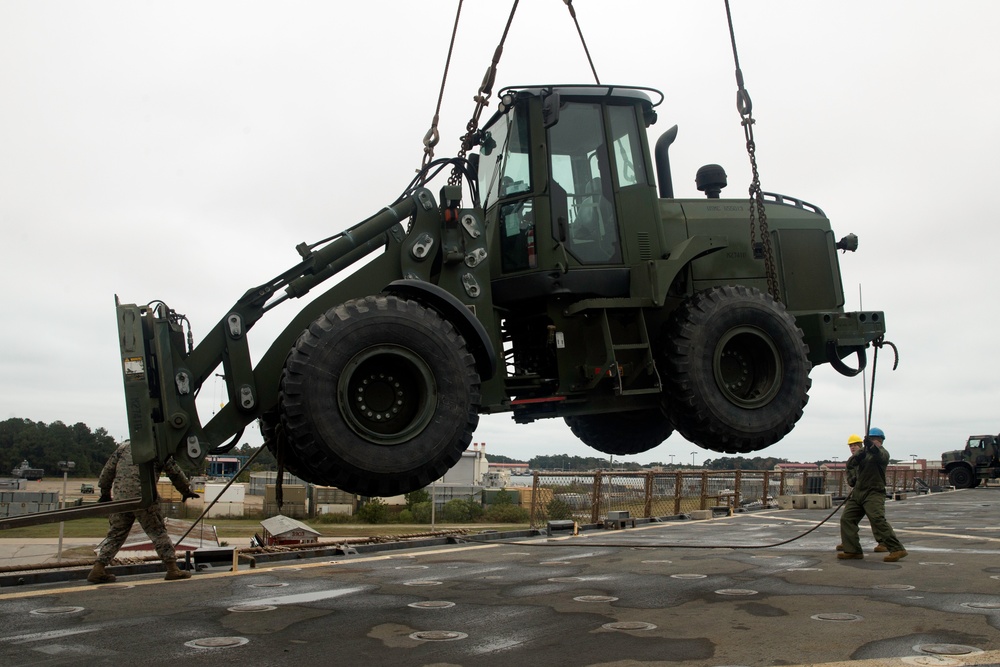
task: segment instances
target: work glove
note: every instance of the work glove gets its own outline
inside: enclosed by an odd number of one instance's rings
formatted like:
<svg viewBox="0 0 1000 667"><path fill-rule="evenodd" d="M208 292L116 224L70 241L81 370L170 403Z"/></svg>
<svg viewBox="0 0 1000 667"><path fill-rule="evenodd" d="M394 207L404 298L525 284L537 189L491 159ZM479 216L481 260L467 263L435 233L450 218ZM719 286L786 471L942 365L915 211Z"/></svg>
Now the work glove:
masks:
<svg viewBox="0 0 1000 667"><path fill-rule="evenodd" d="M103 503L112 501L112 497L110 491L111 490L104 490L103 488L101 494L98 500L99 503Z"/></svg>
<svg viewBox="0 0 1000 667"><path fill-rule="evenodd" d="M200 498L200 495L191 491L182 494L182 503L189 499L193 499Z"/></svg>

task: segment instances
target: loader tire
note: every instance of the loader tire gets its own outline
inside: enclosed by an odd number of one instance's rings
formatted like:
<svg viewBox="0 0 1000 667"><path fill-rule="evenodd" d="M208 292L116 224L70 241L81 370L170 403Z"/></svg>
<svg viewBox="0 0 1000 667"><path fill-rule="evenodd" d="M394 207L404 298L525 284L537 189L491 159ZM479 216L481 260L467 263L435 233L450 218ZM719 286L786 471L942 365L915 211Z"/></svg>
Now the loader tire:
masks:
<svg viewBox="0 0 1000 667"><path fill-rule="evenodd" d="M957 489L974 488L974 477L971 470L964 466L960 466L954 468L948 472L949 483Z"/></svg>
<svg viewBox="0 0 1000 667"><path fill-rule="evenodd" d="M364 496L393 496L420 489L442 476L466 451L479 418L480 379L475 369L475 361L459 332L436 312L416 302L387 294L348 301L326 312L301 335L286 362L282 378L281 403L290 456L298 460L294 467L310 470L315 478L307 481L332 486Z"/></svg>
<svg viewBox="0 0 1000 667"><path fill-rule="evenodd" d="M667 416L658 408L633 411L573 416L568 416L563 419L574 434L585 444L602 453L622 456L643 453L658 446L674 432Z"/></svg>
<svg viewBox="0 0 1000 667"><path fill-rule="evenodd" d="M279 464L280 469L304 480L316 476L304 463L293 456L288 455L287 439L279 446L278 435L281 417L280 407L263 413L259 419L259 426L261 434L264 440L264 444Z"/></svg>
<svg viewBox="0 0 1000 667"><path fill-rule="evenodd" d="M696 293L674 313L661 349L667 370L667 406L675 429L691 442L713 451L729 453L747 453L768 447L790 432L802 414L808 399L810 363L802 332L782 305L757 289L740 286L723 286Z"/></svg>

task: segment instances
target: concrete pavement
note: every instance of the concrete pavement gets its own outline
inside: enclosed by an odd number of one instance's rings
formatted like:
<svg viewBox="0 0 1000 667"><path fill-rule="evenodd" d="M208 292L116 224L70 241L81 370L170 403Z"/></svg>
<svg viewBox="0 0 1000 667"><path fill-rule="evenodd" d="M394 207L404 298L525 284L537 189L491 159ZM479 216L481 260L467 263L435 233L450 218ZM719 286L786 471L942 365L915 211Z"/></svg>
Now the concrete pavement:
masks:
<svg viewBox="0 0 1000 667"><path fill-rule="evenodd" d="M123 575L115 585L90 586L77 579L0 587L0 662L3 666L161 664L216 665L221 661L249 665L326 664L334 661L354 664L507 666L512 665L682 665L694 667L798 665L1000 665L1000 488L980 488L888 502L887 515L911 555L897 563L884 563L864 525L865 559L838 562L833 549L840 536L836 518L794 542L829 513L821 510L768 510L703 521L672 520L620 530L593 530L580 535L395 547L387 551L261 559L255 568L208 567L184 582L163 582L162 571Z"/></svg>

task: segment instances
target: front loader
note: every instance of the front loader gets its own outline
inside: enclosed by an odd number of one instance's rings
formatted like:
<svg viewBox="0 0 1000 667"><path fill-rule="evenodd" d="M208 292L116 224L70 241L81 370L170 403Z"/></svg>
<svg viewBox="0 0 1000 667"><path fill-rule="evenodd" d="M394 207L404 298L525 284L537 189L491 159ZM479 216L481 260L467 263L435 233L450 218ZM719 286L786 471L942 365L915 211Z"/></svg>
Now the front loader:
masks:
<svg viewBox="0 0 1000 667"><path fill-rule="evenodd" d="M431 163L399 199L368 219L316 246L299 246L300 262L273 280L248 290L196 347L185 317L162 303L117 304L121 357L133 457L147 472L143 501L153 499L152 462L170 457L195 470L209 453L226 451L254 419L283 467L307 481L370 496L388 496L419 489L442 476L466 450L482 413L511 412L518 423L562 417L581 441L607 454L634 454L656 447L675 431L695 444L718 452L747 453L773 445L794 427L808 399L811 366L829 362L846 376L862 370L868 345L881 339L886 329L881 311L845 312L837 250L856 250L856 236L837 240L821 209L789 196L767 195L767 222L751 223L749 201L720 198L726 175L716 164L700 169L696 180L706 199L675 198L667 154L678 128L667 130L651 151L646 135L663 95L652 89L591 85L525 87L500 91L498 110L476 135L477 156ZM246 337L255 323L282 300L311 297L254 365ZM196 393L221 365L229 397L224 408L203 425L196 406ZM453 176L436 197L421 183L448 165ZM341 281L336 274L369 255L370 261ZM843 362L857 354L857 368Z"/></svg>

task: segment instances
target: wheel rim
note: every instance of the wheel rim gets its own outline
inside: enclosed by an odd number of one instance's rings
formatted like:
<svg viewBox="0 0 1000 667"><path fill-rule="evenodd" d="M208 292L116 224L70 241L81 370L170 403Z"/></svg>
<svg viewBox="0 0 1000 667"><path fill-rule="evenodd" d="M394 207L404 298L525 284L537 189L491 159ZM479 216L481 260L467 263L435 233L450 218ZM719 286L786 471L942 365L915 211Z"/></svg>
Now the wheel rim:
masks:
<svg viewBox="0 0 1000 667"><path fill-rule="evenodd" d="M781 384L783 366L778 351L771 338L757 327L741 326L729 330L719 342L713 362L713 368L716 382L723 394L734 404L747 409L758 408L767 404L778 394Z"/></svg>
<svg viewBox="0 0 1000 667"><path fill-rule="evenodd" d="M436 386L431 369L423 359L404 347L393 345L381 345L368 348L355 355L345 367L338 384L338 404L345 421L358 435L375 444L394 445L410 439L422 431L432 420L436 405Z"/></svg>

